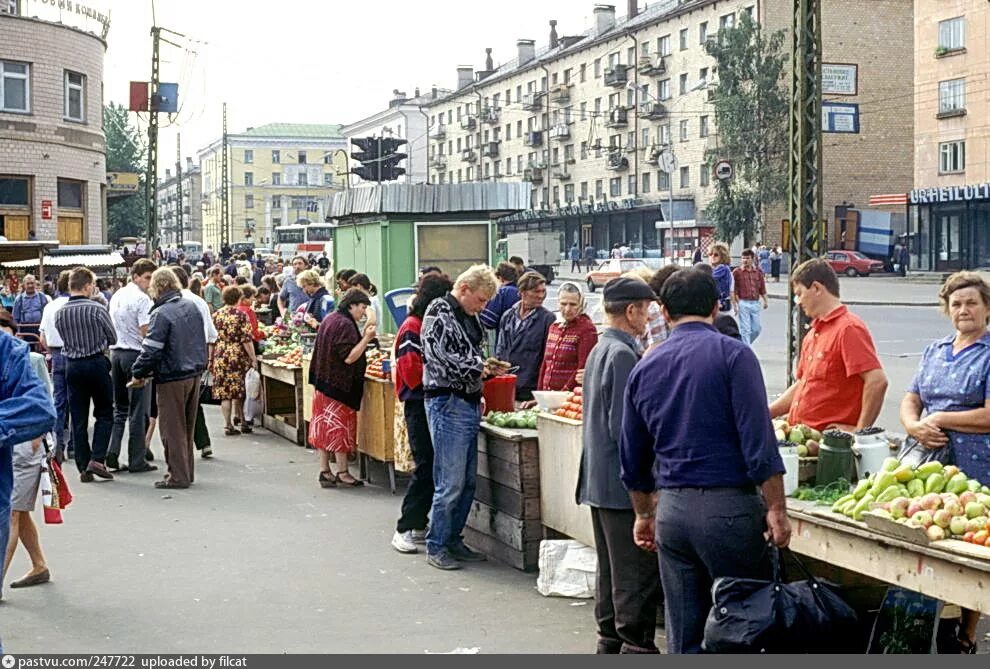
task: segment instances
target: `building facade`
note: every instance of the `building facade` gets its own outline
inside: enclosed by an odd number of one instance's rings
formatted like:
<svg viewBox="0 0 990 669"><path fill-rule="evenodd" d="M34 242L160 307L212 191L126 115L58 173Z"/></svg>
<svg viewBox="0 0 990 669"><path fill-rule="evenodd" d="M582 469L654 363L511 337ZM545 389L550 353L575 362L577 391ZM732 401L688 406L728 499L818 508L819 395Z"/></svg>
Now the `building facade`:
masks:
<svg viewBox="0 0 990 669"><path fill-rule="evenodd" d="M990 5L979 0L917 0L914 26L916 75L913 93L916 155L913 187L908 194L908 235L912 269L944 272L990 267L990 172L986 127L990 118L990 107L985 87L990 49L987 42Z"/></svg>
<svg viewBox="0 0 990 669"><path fill-rule="evenodd" d="M481 72L459 67L457 91L429 105L430 180L437 183L483 180L522 179L532 183L532 210L502 221L501 233L536 229L562 231L561 251L573 243L593 245L603 256L615 243L625 243L642 256L689 256L694 247L708 243L713 231L704 210L715 194L709 159L718 147L717 123L711 99L718 79L714 60L704 46L723 29L733 26L744 11L769 29L786 28L793 9L790 0L663 0L641 11L634 0L629 1L626 16L618 19L613 5L595 5L593 26L583 33L558 35L554 20L547 46L537 49L534 40L518 40L516 58L496 69L489 61ZM888 25L908 28L912 20L911 0L881 0L877 3L836 0L824 4L825 61L858 65L854 91L841 91L844 103L879 99L911 77L913 71L910 30L892 47ZM913 120L906 104L899 114L860 114L860 131L847 137L825 135L825 211L830 218L836 206L865 200L878 189L907 187L913 170L910 148ZM767 217L766 242L780 239L781 210ZM875 160L892 144L898 161L878 171ZM663 149L671 150L677 164L668 173L662 159ZM870 13L878 3L891 14Z"/></svg>
<svg viewBox="0 0 990 669"><path fill-rule="evenodd" d="M70 26L19 15L16 2L0 13L0 233L11 241L28 239L32 233L38 240L57 240L64 244L105 244L106 145L102 110L104 57L107 45L101 37Z"/></svg>
<svg viewBox="0 0 990 669"><path fill-rule="evenodd" d="M228 201L231 244L249 242L259 247L272 247L276 226L324 221L329 197L347 186L348 155L346 142L337 125L273 123L236 134L228 134ZM203 244L216 250L220 249L223 140L218 139L199 152L199 165L202 177L202 210Z"/></svg>
<svg viewBox="0 0 990 669"><path fill-rule="evenodd" d="M179 174L172 174L172 169L166 169L165 177L159 180L158 189L158 221L162 246L177 245L179 240L179 222L181 209L182 238L184 244L192 243L203 244L202 212L202 179L199 165L193 162L192 157L187 157L181 173L181 186L182 202L179 201Z"/></svg>

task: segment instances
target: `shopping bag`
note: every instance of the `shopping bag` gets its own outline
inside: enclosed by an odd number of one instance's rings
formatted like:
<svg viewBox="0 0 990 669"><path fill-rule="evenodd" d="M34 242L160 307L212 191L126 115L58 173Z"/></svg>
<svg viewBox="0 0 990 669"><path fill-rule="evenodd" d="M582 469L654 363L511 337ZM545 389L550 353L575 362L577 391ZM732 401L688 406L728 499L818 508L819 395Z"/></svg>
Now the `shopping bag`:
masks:
<svg viewBox="0 0 990 669"><path fill-rule="evenodd" d="M927 462L934 461L940 462L944 465L954 464L954 454L951 444L938 449L929 449L912 437L908 437L899 451L896 458L903 464L909 465L915 468Z"/></svg>
<svg viewBox="0 0 990 669"><path fill-rule="evenodd" d="M855 612L830 585L815 578L794 555L790 554L805 576L805 580L786 583L782 575L780 550L771 546L773 573L771 580L724 577L716 579L712 589L713 605L705 624L703 647L707 653L840 653L844 643L855 637L857 618Z"/></svg>
<svg viewBox="0 0 990 669"><path fill-rule="evenodd" d="M201 404L208 404L215 405L220 403L219 401L214 399L212 394L213 380L212 374L206 372L201 379L200 394L199 399Z"/></svg>

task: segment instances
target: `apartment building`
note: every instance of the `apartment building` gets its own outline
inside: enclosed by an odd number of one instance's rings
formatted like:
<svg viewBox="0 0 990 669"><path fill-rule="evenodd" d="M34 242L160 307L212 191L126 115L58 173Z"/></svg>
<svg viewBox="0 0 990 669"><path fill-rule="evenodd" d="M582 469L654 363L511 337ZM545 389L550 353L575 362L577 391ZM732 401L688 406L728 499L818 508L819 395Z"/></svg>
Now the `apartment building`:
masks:
<svg viewBox="0 0 990 669"><path fill-rule="evenodd" d="M195 243L201 245L203 240L202 217L202 179L199 165L193 162L192 157L187 157L181 173L181 202L179 196L180 174L172 174L171 168L165 169L165 177L159 180L158 189L158 220L161 242L163 246L178 244L180 215L181 210L182 238L184 244Z"/></svg>
<svg viewBox="0 0 990 669"><path fill-rule="evenodd" d="M230 244L249 242L259 246L272 246L274 229L283 224L305 224L324 221L329 196L346 188L348 164L347 144L339 125L272 123L237 134L228 134L228 205L231 224ZM198 153L202 182L203 244L214 249L220 249L223 139L217 139Z"/></svg>
<svg viewBox="0 0 990 669"><path fill-rule="evenodd" d="M772 29L791 15L791 0L664 0L640 11L635 0L629 0L626 17L617 19L614 5L595 5L593 26L584 32L560 35L553 20L547 45L538 49L533 39L518 40L516 58L496 69L490 58L482 72L459 66L456 92L426 106L430 116L430 179L436 183L523 178L532 183L532 210L500 221L501 233L534 229L562 231L562 248L590 243L603 253L615 243L625 243L644 256L688 255L695 246L707 244L713 231L703 212L715 193L706 156L717 149L717 125L710 97L718 78L714 60L704 46L746 12ZM855 90L840 90L842 103L855 106L860 99L877 99L912 77L910 30L892 46L888 26L911 26L911 0L878 0L893 16L874 14L859 1L833 0L824 10L825 60L854 66ZM912 169L910 150L913 120L906 105L900 115L864 114L854 138L825 137L826 212L859 199L864 203L870 194L910 184ZM876 170L879 146L900 142L908 158L882 170ZM677 163L669 173L662 168L660 151L671 148ZM766 229L767 242L779 239L779 221Z"/></svg>
<svg viewBox="0 0 990 669"><path fill-rule="evenodd" d="M913 100L916 152L913 188L906 198L909 205L908 229L912 268L943 272L990 267L990 173L986 127L990 118L986 81L990 56L989 37L990 5L982 0L917 0L913 34L916 44Z"/></svg>

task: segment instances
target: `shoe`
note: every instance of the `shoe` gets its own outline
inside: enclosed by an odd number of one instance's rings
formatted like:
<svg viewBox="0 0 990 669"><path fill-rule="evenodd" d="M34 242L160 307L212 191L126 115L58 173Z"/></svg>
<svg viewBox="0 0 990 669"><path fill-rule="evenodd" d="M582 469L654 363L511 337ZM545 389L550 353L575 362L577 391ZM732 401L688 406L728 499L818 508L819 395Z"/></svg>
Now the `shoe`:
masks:
<svg viewBox="0 0 990 669"><path fill-rule="evenodd" d="M240 425L242 423L241 422L240 418L234 417L232 420L233 425L236 426Z"/></svg>
<svg viewBox="0 0 990 669"><path fill-rule="evenodd" d="M190 487L187 485L180 485L168 480L163 480L161 481L155 482L154 487L157 489L186 489Z"/></svg>
<svg viewBox="0 0 990 669"><path fill-rule="evenodd" d="M253 429L249 426L245 424L241 426L241 433L244 434L249 434L253 433Z"/></svg>
<svg viewBox="0 0 990 669"><path fill-rule="evenodd" d="M94 476L90 471L85 471L80 474L80 482L84 483L94 482Z"/></svg>
<svg viewBox="0 0 990 669"><path fill-rule="evenodd" d="M239 430L233 427L225 427L224 432L226 436L236 436L241 434Z"/></svg>
<svg viewBox="0 0 990 669"><path fill-rule="evenodd" d="M151 450L150 449L146 449L145 459L149 462L154 461L154 456Z"/></svg>
<svg viewBox="0 0 990 669"><path fill-rule="evenodd" d="M146 465L145 467L136 469L126 468L126 471L137 474L156 471L158 470L158 467L154 465Z"/></svg>
<svg viewBox="0 0 990 669"><path fill-rule="evenodd" d="M325 489L336 487L337 483L336 477L329 471L325 471L319 473L318 481L321 487Z"/></svg>
<svg viewBox="0 0 990 669"><path fill-rule="evenodd" d="M116 454L108 454L106 458L106 466L107 470L120 471L127 468L120 465Z"/></svg>
<svg viewBox="0 0 990 669"><path fill-rule="evenodd" d="M20 580L9 583L9 587L14 588L23 588L48 583L51 579L50 571L47 569L38 574L26 576Z"/></svg>
<svg viewBox="0 0 990 669"><path fill-rule="evenodd" d="M458 545L448 548L450 555L456 560L463 562L482 562L487 561L487 556L472 550L462 543Z"/></svg>
<svg viewBox="0 0 990 669"><path fill-rule="evenodd" d="M103 479L112 480L114 477L108 470L105 464L95 461L90 461L86 471L91 473Z"/></svg>
<svg viewBox="0 0 990 669"><path fill-rule="evenodd" d="M348 479L341 478L341 473L336 474L335 477L336 483L342 485L352 487L361 487L365 485L364 481L353 477L349 472L344 472Z"/></svg>
<svg viewBox="0 0 990 669"><path fill-rule="evenodd" d="M212 457L213 453L211 446L205 446L201 451L201 458L208 459Z"/></svg>
<svg viewBox="0 0 990 669"><path fill-rule="evenodd" d="M428 554L427 562L429 565L442 570L457 570L462 568L461 564L456 560L447 552L440 552L438 553L432 553Z"/></svg>
<svg viewBox="0 0 990 669"><path fill-rule="evenodd" d="M410 534L411 536L412 543L422 545L426 543L426 539L428 530L411 530Z"/></svg>
<svg viewBox="0 0 990 669"><path fill-rule="evenodd" d="M401 553L408 554L417 553L418 549L412 540L412 531L400 532L396 531L393 535L391 542L391 546L397 551Z"/></svg>

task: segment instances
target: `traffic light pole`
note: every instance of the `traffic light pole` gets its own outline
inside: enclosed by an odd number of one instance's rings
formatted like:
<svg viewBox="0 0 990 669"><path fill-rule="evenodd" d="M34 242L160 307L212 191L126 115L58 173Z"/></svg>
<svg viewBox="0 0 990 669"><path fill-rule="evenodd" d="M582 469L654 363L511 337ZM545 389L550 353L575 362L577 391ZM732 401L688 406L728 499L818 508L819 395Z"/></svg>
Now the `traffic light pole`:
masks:
<svg viewBox="0 0 990 669"><path fill-rule="evenodd" d="M176 165L177 203L176 218L177 222L176 241L178 247L182 246L184 242L183 230L184 226L182 173L181 138L181 133L177 133L177 160Z"/></svg>

